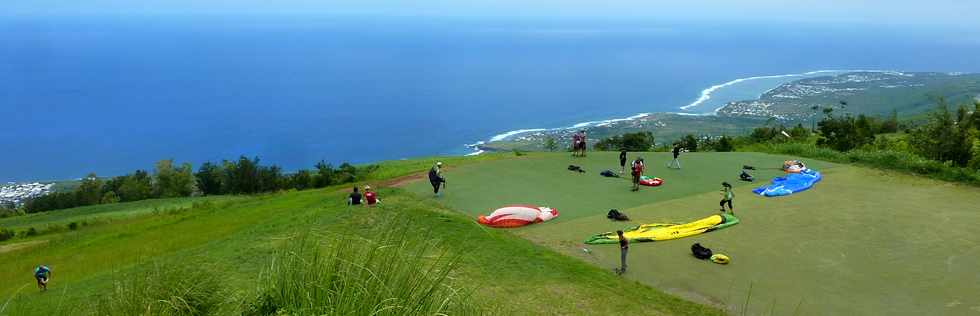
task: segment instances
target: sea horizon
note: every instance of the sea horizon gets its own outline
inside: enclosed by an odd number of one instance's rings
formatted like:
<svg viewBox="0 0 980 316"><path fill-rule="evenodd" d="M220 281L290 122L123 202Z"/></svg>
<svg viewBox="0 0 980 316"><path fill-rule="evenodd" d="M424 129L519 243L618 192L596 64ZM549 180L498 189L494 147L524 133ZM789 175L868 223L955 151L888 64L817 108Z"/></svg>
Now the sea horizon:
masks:
<svg viewBox="0 0 980 316"><path fill-rule="evenodd" d="M0 128L0 142L16 150L0 159L0 182L80 178L92 171L101 176L121 175L137 169L151 169L154 162L166 158L194 164L250 156L291 171L311 168L316 161L364 163L428 156L474 154L473 145L530 130L583 127L633 118L649 113L671 112L693 115L709 114L726 102L754 98L784 82L840 70L931 72L980 72L971 54L980 43L948 41L922 31L902 35L883 28L851 33L839 26L785 25L779 32L744 24L733 27L666 22L524 21L463 18L431 21L409 17L379 22L362 16L337 19L156 17L147 20L43 17L0 18L0 35L9 40L0 51L0 111L13 120ZM923 57L921 62L901 57L913 53Z"/></svg>

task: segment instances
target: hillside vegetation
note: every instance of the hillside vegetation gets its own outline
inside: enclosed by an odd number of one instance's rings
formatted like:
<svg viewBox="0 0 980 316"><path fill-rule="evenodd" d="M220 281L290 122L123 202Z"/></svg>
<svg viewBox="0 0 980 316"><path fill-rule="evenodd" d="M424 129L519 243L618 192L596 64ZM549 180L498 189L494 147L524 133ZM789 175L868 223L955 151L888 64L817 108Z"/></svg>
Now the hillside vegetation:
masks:
<svg viewBox="0 0 980 316"><path fill-rule="evenodd" d="M397 289L417 281L454 289L432 297L450 301L428 300L423 310L463 313L522 314L572 314L589 315L617 313L691 315L720 314L719 310L685 301L651 288L615 277L606 270L554 252L503 231L483 229L466 216L397 188L380 189L383 205L373 208L345 206L346 188L334 186L323 189L279 192L222 199L202 198L149 200L51 212L43 216L0 219L0 226L16 220L18 227L79 220L100 214L116 214L102 224L0 242L0 279L13 281L0 283L0 315L90 314L94 315L171 314L175 315L265 313L316 314L326 310L275 293L316 293L316 287L328 286L334 280L348 280L352 290L365 285L365 291L350 291L335 298L367 303L379 292L411 302L422 302L416 294L387 293L379 285ZM427 272L423 279L409 277L378 280L363 277L366 270L324 270L330 258L349 257L373 270L386 263L407 277L421 262L440 271ZM434 159L384 163L371 184L382 186L394 178L426 170ZM31 272L36 264L47 264L55 271L48 292L35 290ZM298 265L284 261L302 250L298 258L320 258L324 264ZM449 166L500 159L501 157L447 159ZM446 261L429 256L415 257L405 255L420 249L427 254L443 254ZM406 245L393 258L382 245ZM412 311L386 308L382 315L410 315ZM372 260L355 259L377 250ZM318 297L330 297L330 293L319 292ZM368 314L362 309L354 314Z"/></svg>

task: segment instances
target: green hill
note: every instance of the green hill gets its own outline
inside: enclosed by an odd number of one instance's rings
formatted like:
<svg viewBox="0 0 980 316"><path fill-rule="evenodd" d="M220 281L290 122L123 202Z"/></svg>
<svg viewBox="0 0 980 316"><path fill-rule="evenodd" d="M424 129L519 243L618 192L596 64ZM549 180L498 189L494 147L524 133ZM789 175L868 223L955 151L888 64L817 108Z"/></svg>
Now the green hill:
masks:
<svg viewBox="0 0 980 316"><path fill-rule="evenodd" d="M0 227L38 228L42 234L0 242L0 309L1 315L104 314L107 301L120 301L142 295L176 295L151 286L145 280L204 293L218 306L207 313L228 315L251 311L267 291L272 264L297 249L287 247L299 236L319 236L328 243L338 240L360 244L383 238L377 231L394 221L400 238L433 245L459 261L445 281L481 314L526 315L598 315L621 314L659 315L766 314L780 315L843 314L968 314L980 308L978 278L972 258L979 246L980 189L889 172L817 161L806 161L826 177L811 190L787 197L763 198L749 193L757 185L735 181L741 165L753 165L761 182L782 173L775 168L791 157L753 153L694 153L682 155L683 170L666 169L667 153L643 153L651 175L665 179L665 185L630 193L628 180L599 177L598 171L618 168L616 153L593 152L586 158L573 158L564 153L531 153L525 156L501 155L447 159L448 191L437 199L421 175L435 159L386 162L371 177L370 185L380 188L381 207L346 207L347 186L259 195L154 200L70 209L38 215L0 219ZM582 241L593 234L651 222L684 222L716 213L721 180L735 184L735 206L742 223L730 228L679 240L631 245L629 272L618 278L611 269L619 263L615 245L583 245ZM562 215L549 222L508 230L486 228L475 223L474 217L504 205L522 203L556 207ZM692 258L689 248L695 241L733 258L730 265L718 265ZM30 269L40 263L51 265L55 274L48 293L35 290ZM630 223L609 222L604 213L614 207L634 218ZM569 163L584 167L584 175L566 170ZM73 223L87 222L75 230L53 228ZM379 265L394 264L388 257L369 260ZM208 281L203 285L187 282L182 277ZM175 300L159 299L156 308ZM280 312L304 315L302 309ZM422 263L434 258L421 254Z"/></svg>
<svg viewBox="0 0 980 316"><path fill-rule="evenodd" d="M1 227L51 227L73 222L90 222L76 230L50 230L43 234L0 242L0 298L0 315L99 314L98 302L130 280L142 278L154 270L199 271L205 275L219 275L222 307L211 312L219 314L239 314L255 301L260 276L271 264L284 239L312 231L371 239L372 227L388 218L407 219L403 224L415 237L444 240L441 246L460 254L459 268L452 277L452 285L472 292L467 300L487 314L537 314L588 315L621 313L687 315L721 314L719 310L680 299L652 288L619 278L604 269L529 242L507 231L488 230L474 223L471 218L399 188L384 186L401 181L396 177L423 171L432 163L431 159L384 163L371 184L381 187L382 206L373 208L349 207L344 204L347 188L334 187L320 190L293 191L253 196L156 200L89 207L51 212L41 215L0 219ZM50 290L43 293L34 288L31 273L34 266L43 263L51 266L54 272ZM454 159L447 161L452 165L490 161L501 156Z"/></svg>
<svg viewBox="0 0 980 316"><path fill-rule="evenodd" d="M587 159L574 158L562 153L462 167L447 175L451 188L439 202L473 216L507 204L528 203L558 208L561 216L551 221L514 230L515 234L554 250L607 269L618 266L618 248L614 245L585 245L581 243L591 235L645 223L662 222L685 222L718 213L720 181L735 183L735 210L742 223L729 228L684 239L631 245L630 255L631 271L624 277L698 302L721 305L733 313L788 315L847 315L892 314L929 315L968 314L980 309L980 301L971 293L980 293L980 278L972 258L980 248L979 212L980 188L924 179L899 173L807 160L808 166L823 172L825 178L810 190L786 197L766 198L752 194L749 190L763 183L747 184L735 180L743 163L761 168L753 173L763 182L782 173L772 169L791 157L749 153L695 153L682 155L683 170L669 170L664 167L670 156L664 153L643 153L651 176L663 177L665 185L630 193L628 181L599 177L598 172L605 169L618 170L617 153L590 153ZM688 248L696 242L732 257L733 263L723 266L693 259ZM634 219L629 223L610 222L604 215L611 207L619 209ZM408 189L429 196L426 183L414 183ZM581 174L565 170L568 164L580 165L589 172Z"/></svg>

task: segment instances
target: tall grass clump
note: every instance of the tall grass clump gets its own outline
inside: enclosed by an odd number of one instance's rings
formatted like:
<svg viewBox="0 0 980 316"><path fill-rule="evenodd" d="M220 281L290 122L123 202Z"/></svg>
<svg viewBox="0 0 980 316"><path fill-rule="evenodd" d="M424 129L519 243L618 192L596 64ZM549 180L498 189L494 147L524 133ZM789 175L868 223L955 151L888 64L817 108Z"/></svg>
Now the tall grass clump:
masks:
<svg viewBox="0 0 980 316"><path fill-rule="evenodd" d="M468 291L457 288L451 277L460 262L457 251L447 250L438 242L412 234L404 223L396 226L396 219L370 229L367 234L371 239L360 238L353 234L345 234L326 238L313 233L304 234L290 239L277 251L271 264L259 279L259 296L245 307L245 315L419 315L478 314L476 306L468 300Z"/></svg>
<svg viewBox="0 0 980 316"><path fill-rule="evenodd" d="M148 268L137 271L130 275L123 275L124 279L114 281L113 290L99 298L95 305L95 314L108 316L139 315L206 315L216 313L229 299L223 288L219 273L199 264L174 264L154 263Z"/></svg>

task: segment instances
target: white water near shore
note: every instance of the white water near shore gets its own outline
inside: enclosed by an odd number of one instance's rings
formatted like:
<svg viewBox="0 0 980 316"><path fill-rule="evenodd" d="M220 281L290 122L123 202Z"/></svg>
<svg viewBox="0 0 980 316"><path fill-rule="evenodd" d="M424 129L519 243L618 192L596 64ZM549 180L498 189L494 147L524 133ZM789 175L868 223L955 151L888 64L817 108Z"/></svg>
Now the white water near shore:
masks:
<svg viewBox="0 0 980 316"><path fill-rule="evenodd" d="M689 104L679 107L682 112L666 112L672 114L694 116L716 115L724 106L727 102L740 100L726 100L723 104L707 112L692 112L690 111L704 105L716 94L727 88L732 88L741 84L754 81L778 79L786 79L773 83L776 84L759 93L757 97L783 84L804 78L829 75L835 75L854 72L895 72L883 70L816 70L802 73L756 76L736 79L704 89L696 100ZM486 143L506 140L516 136L536 132L578 129L590 127L605 126L618 122L634 120L651 115L651 113L640 113L629 117L585 122L574 124L570 126L554 128L538 128L514 130L493 136L489 140L466 145L474 150L470 155L478 155L485 151L479 148Z"/></svg>

